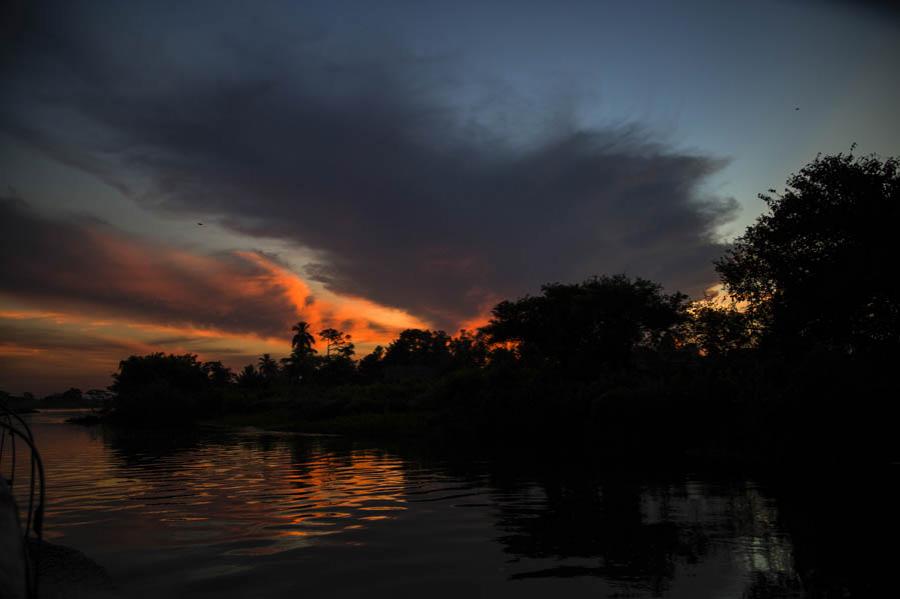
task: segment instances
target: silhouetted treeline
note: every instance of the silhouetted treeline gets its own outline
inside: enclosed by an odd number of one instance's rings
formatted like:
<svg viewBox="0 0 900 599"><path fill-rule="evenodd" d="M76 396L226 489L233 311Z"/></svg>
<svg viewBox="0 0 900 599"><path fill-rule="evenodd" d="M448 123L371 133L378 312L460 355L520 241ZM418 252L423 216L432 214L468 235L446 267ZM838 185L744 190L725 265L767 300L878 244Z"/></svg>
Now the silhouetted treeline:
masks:
<svg viewBox="0 0 900 599"><path fill-rule="evenodd" d="M575 442L626 455L638 453L732 457L875 453L894 454L896 448L888 424L898 385L892 370L900 351L900 295L892 230L900 215L900 180L897 160L839 154L817 158L789 180L785 192L762 196L769 207L715 265L726 293L695 302L680 293L668 293L652 281L620 275L595 277L576 284L546 284L538 294L496 304L488 325L452 336L443 331L411 329L357 361L351 336L331 327L314 333L304 321L293 326L292 354L279 360L267 354L235 374L218 362L199 362L196 356L154 355L125 359L114 376L115 412L120 418L167 421L227 413L279 410L291 421L307 423L351 415L416 413L422 428L471 439Z"/></svg>

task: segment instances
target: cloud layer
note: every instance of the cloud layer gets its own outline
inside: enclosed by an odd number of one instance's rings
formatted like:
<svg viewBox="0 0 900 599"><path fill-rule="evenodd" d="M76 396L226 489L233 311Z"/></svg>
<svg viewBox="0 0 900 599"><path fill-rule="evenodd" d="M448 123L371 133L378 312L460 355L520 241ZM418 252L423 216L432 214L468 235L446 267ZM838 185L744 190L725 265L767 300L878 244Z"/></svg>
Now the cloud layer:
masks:
<svg viewBox="0 0 900 599"><path fill-rule="evenodd" d="M282 285L251 260L237 254L206 256L131 238L100 222L82 219L72 222L43 218L28 209L24 202L0 198L0 244L4 257L0 267L2 292L47 308L132 318L155 323L270 335L284 335L295 309Z"/></svg>
<svg viewBox="0 0 900 599"><path fill-rule="evenodd" d="M185 339L214 335L251 335L260 338L288 338L290 326L299 319L308 320L316 331L327 326L340 326L361 341L382 341L402 328L424 324L408 315L356 298L317 298L306 283L272 257L256 252L205 254L129 236L102 222L84 218L48 218L35 213L21 200L0 197L0 250L5 259L0 262L0 295L66 315L85 315L175 329L174 338L157 340L157 345L176 346Z"/></svg>
<svg viewBox="0 0 900 599"><path fill-rule="evenodd" d="M713 280L711 262L723 249L713 236L717 226L734 215L734 201L701 196L700 186L723 165L720 161L668 148L637 127L584 128L568 117L543 122L532 114L510 113L523 130L513 133L469 116L464 96L453 89L459 75L449 61L418 57L388 44L278 25L265 17L248 29L237 25L247 14L225 10L213 25L145 8L126 12L108 9L100 27L92 20L42 14L35 29L23 34L24 67L6 69L16 91L3 101L10 117L0 125L9 134L102 178L152 209L198 215L250 236L281 239L317 251L321 258L307 273L333 291L400 308L448 329L480 314L498 298L530 292L543 282L575 280L599 273L621 272L653 278L671 287L697 294ZM270 290L237 290L247 309L212 300L210 323L272 331L278 303L255 304ZM27 281L36 291L81 283L61 272L64 251L75 255L102 242L81 231L77 243L66 243ZM153 265L173 276L208 268L225 278L252 279L255 265L235 256L217 258L214 264L186 264L170 256L170 262ZM129 303L135 310L168 314L174 302L143 295L135 282L128 297L108 297L112 305ZM197 303L234 294L214 286L197 290ZM503 113L501 101L489 113Z"/></svg>

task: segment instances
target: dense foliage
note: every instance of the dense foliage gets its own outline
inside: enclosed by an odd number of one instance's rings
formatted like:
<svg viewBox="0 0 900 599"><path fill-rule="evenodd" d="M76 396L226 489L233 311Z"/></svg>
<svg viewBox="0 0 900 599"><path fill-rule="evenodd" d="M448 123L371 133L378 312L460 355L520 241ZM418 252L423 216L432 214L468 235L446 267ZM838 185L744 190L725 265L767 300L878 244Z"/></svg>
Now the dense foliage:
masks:
<svg viewBox="0 0 900 599"><path fill-rule="evenodd" d="M821 156L788 180L788 187L782 194L762 195L770 210L756 221L716 265L724 283L734 298L746 301L752 313L766 324L766 340L803 351L817 346L844 352L894 351L900 342L900 281L896 275L897 257L894 229L900 217L900 172L896 158L882 161L874 157L855 158L851 155Z"/></svg>
<svg viewBox="0 0 900 599"><path fill-rule="evenodd" d="M623 368L633 364L637 353L642 350L656 351L664 344L672 345L678 334L678 327L686 321L686 296L680 293L664 294L660 285L640 278L631 280L623 275L594 278L575 285L545 285L540 296L526 297L513 302L505 301L495 306L490 323L482 329L492 343L513 345L520 359L532 366L561 369L571 376L588 375L599 368Z"/></svg>
<svg viewBox="0 0 900 599"><path fill-rule="evenodd" d="M232 382L233 377L231 371L219 362L200 362L195 354L167 355L160 352L141 357L133 356L120 362L118 371L113 375L113 383L110 388L116 395L116 407L119 414L134 420L140 419L147 422L166 421L207 413L217 407L221 391Z"/></svg>

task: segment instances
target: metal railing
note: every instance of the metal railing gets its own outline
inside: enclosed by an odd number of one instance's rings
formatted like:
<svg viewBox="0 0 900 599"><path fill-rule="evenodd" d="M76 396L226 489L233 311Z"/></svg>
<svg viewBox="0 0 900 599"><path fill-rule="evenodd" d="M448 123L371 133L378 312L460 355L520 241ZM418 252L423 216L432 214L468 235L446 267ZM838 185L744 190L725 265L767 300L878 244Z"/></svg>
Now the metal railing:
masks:
<svg viewBox="0 0 900 599"><path fill-rule="evenodd" d="M31 598L37 597L38 585L38 570L42 538L45 503L45 482L43 462L34 441L33 435L29 425L21 416L0 401L0 475L6 479L12 495L16 498L17 444L23 444L29 455L30 476L27 498L27 509L24 520L25 524L22 541L25 558L25 585L27 596Z"/></svg>

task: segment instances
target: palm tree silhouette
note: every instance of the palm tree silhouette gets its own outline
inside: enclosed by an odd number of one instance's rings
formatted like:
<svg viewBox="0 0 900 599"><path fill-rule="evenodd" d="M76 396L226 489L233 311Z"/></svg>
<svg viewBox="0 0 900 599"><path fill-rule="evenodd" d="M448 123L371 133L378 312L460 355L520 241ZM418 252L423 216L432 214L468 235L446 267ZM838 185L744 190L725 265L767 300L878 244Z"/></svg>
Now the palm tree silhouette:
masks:
<svg viewBox="0 0 900 599"><path fill-rule="evenodd" d="M272 358L270 354L265 353L258 360L259 367L258 369L259 373L267 382L272 381L278 376L279 367L277 362Z"/></svg>
<svg viewBox="0 0 900 599"><path fill-rule="evenodd" d="M300 321L290 329L295 333L291 341L293 352L301 354L313 353L312 345L316 342L309 330L310 326L306 321Z"/></svg>

